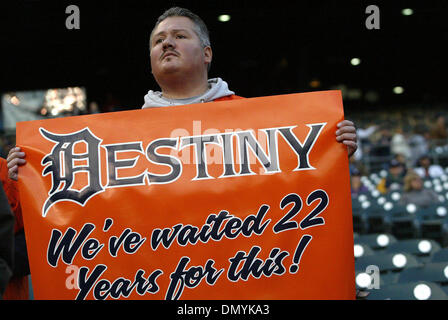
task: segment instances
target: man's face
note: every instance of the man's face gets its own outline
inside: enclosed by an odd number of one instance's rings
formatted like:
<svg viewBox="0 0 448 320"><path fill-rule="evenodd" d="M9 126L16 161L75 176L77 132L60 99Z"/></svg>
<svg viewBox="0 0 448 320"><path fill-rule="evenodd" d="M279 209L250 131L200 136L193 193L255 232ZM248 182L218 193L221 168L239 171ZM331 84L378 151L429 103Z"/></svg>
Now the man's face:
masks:
<svg viewBox="0 0 448 320"><path fill-rule="evenodd" d="M211 47L203 48L199 38L194 29L194 24L188 17L169 17L160 23L154 31L150 44L151 48L151 64L152 72L157 82L165 76L175 74L187 77L200 73L206 72L207 68L207 64L211 62Z"/></svg>

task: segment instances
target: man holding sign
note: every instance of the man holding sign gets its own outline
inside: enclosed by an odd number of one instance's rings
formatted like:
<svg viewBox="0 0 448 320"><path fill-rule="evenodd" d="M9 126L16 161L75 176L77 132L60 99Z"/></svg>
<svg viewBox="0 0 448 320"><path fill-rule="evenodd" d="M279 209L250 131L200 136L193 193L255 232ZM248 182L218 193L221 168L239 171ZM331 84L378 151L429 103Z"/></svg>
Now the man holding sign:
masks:
<svg viewBox="0 0 448 320"><path fill-rule="evenodd" d="M99 119L88 116L79 122L62 119L49 122L19 125L18 144L28 146L27 155L34 166L46 166L41 175L24 167L24 179L46 178L44 192L33 195L32 186L21 180L21 189L27 198L22 204L29 213L24 225L39 227L44 237L30 236L30 260L43 258L31 249L45 250L47 258L42 265L35 264L36 274L42 273L42 278L33 278L36 298L116 298L152 295L156 298L175 299L236 298L279 299L354 298L354 292L349 265L353 263L351 218L346 209L350 204L348 178L314 185L314 180L320 182L318 175L333 176L348 174L348 163L324 164L329 151L337 158L346 153L329 141L326 127L336 128L336 140L347 145L349 157L357 149L355 128L352 122L345 120L335 123L343 115L336 109L342 107L340 95L334 92L242 100L231 91L222 79L208 79L208 69L213 58L207 28L200 18L186 9L170 8L159 18L150 38L152 72L162 92L148 91L142 113L136 120L135 111L123 113L120 119L133 126L133 132L124 132L117 143L101 122L116 121L113 114L98 115ZM62 263L81 265L77 280L79 292L74 295L59 288L45 288L45 274L58 277ZM172 138L169 131L200 118L207 128L217 128L214 134L196 134ZM316 116L302 114L300 129L291 117L297 116L296 102L311 108L317 113L325 113L328 102L330 124L316 120ZM18 166L25 164L25 153L15 146L8 156L9 178L18 180ZM316 280L316 271L300 264L305 253L321 268L325 265L330 274ZM254 130L235 130L229 133L226 129L252 126L245 113L252 115L258 132L268 142L264 149L256 139ZM112 194L120 195L119 204L104 210L104 203L110 203ZM186 161L183 152L190 148L195 152L193 163ZM210 144L223 162L211 163ZM46 157L31 147L41 139ZM168 110L153 107L179 106L194 103L194 108L173 107ZM334 283L329 275L346 274ZM281 109L272 114L272 106L280 103ZM344 241L334 247L342 231ZM171 149L171 155L163 154L159 149ZM74 171L83 171L87 177L79 177ZM162 165L170 167L170 172L159 170ZM82 211L87 223L78 215L81 205ZM293 282L303 289L288 288ZM249 163L249 157L254 154L257 161ZM199 103L216 101L214 106ZM345 196L335 196L340 188ZM289 235L300 230L307 234ZM118 154L127 152L124 160ZM296 178L304 178L302 186ZM121 262L125 254L130 260ZM337 220L345 220L342 227ZM141 261L147 263L142 270Z"/></svg>

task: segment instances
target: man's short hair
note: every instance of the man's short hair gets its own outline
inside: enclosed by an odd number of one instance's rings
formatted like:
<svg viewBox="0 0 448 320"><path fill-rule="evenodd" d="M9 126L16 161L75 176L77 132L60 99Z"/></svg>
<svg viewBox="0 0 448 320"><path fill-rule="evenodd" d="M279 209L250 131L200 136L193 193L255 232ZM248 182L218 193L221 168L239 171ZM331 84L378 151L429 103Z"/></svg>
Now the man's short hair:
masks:
<svg viewBox="0 0 448 320"><path fill-rule="evenodd" d="M204 48L210 45L210 41L209 32L204 22L200 17L189 10L184 8L176 7L172 7L164 12L158 19L151 33L150 38L150 48L152 42L153 34L158 25L168 17L186 17L193 21L194 25L194 30L200 40L201 44Z"/></svg>

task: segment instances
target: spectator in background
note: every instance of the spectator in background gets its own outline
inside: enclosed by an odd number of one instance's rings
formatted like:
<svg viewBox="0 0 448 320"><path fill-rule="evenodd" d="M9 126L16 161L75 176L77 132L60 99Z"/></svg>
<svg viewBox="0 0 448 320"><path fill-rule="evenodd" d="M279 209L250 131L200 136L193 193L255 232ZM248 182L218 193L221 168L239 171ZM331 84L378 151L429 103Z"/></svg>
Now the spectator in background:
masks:
<svg viewBox="0 0 448 320"><path fill-rule="evenodd" d="M428 154L429 150L429 146L428 141L429 133L425 125L421 124L417 124L414 129L413 133L409 139L409 143L411 154L411 162L412 166L416 166L418 159L424 155Z"/></svg>
<svg viewBox="0 0 448 320"><path fill-rule="evenodd" d="M430 134L431 139L433 140L434 144L439 146L443 146L447 145L448 139L448 131L446 125L446 120L444 115L439 113L436 117L435 122L431 129Z"/></svg>
<svg viewBox="0 0 448 320"><path fill-rule="evenodd" d="M404 179L404 183L403 194L400 201L404 204L412 203L420 207L426 207L439 202L439 199L437 193L431 189L427 189L423 187L423 183L422 179L418 174L411 170Z"/></svg>
<svg viewBox="0 0 448 320"><path fill-rule="evenodd" d="M366 194L369 192L368 188L364 185L363 184L361 180L361 173L358 169L354 168L350 170L351 192L352 197L356 197L360 195L361 194Z"/></svg>
<svg viewBox="0 0 448 320"><path fill-rule="evenodd" d="M356 130L358 139L358 148L353 155L354 159L357 161L361 161L362 159L364 150L363 149L363 142L369 138L378 128L378 126L376 125L370 125L365 129L361 128L357 128Z"/></svg>
<svg viewBox="0 0 448 320"><path fill-rule="evenodd" d="M439 165L432 164L430 157L426 155L423 155L418 161L417 166L414 170L420 177L424 179L431 178L438 178L443 175L444 175L444 171L442 167Z"/></svg>
<svg viewBox="0 0 448 320"><path fill-rule="evenodd" d="M389 164L389 169L387 174L385 178L381 179L380 183L378 184L377 188L382 194L389 192L389 191L400 190L403 188L404 178L406 174L406 170L404 166L400 162L393 158Z"/></svg>
<svg viewBox="0 0 448 320"><path fill-rule="evenodd" d="M390 143L392 135L391 130L389 124L383 124L372 136L372 147L370 155L376 157L389 158L391 153L390 150Z"/></svg>
<svg viewBox="0 0 448 320"><path fill-rule="evenodd" d="M404 155L400 154L395 154L393 158L401 164L403 168L405 173L406 173L408 169L410 166L408 164L409 162Z"/></svg>
<svg viewBox="0 0 448 320"><path fill-rule="evenodd" d="M366 167L362 161L357 161L353 156L349 158L349 168L350 176L353 172L357 171L361 174L359 175L367 175L369 174L369 170Z"/></svg>
<svg viewBox="0 0 448 320"><path fill-rule="evenodd" d="M391 153L394 157L395 156L399 154L405 157L407 163L411 156L411 150L406 137L401 127L399 127L395 129L395 133L393 135L391 139L390 146Z"/></svg>

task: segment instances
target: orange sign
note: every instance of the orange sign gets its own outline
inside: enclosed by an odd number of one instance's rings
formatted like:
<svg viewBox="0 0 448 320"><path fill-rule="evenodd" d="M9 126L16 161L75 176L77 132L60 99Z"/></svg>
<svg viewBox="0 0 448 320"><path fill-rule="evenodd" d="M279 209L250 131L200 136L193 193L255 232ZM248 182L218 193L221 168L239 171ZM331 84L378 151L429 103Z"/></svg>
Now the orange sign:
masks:
<svg viewBox="0 0 448 320"><path fill-rule="evenodd" d="M255 98L164 108L149 109L17 123L17 143L27 154L27 164L19 169L19 185L35 299L313 299L355 299L353 239L347 149L335 139L336 124L344 119L340 91L319 92Z"/></svg>

